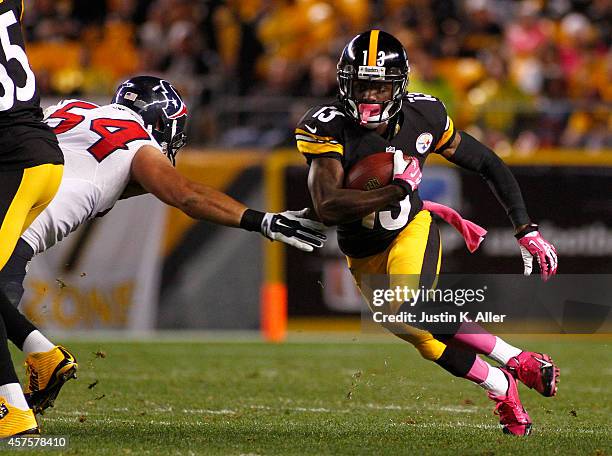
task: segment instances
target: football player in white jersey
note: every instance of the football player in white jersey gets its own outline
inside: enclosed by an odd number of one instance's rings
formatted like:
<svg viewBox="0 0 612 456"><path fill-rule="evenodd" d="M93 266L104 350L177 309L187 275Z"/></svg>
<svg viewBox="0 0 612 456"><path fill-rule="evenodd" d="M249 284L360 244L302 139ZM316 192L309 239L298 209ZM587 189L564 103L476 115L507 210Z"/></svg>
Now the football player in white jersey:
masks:
<svg viewBox="0 0 612 456"><path fill-rule="evenodd" d="M75 375L78 365L74 357L63 347L54 345L32 325L16 308L21 298L27 262L35 255L44 251L64 238L87 220L110 210L119 199L149 192L167 204L178 208L191 217L260 233L271 240L277 240L306 251L323 246L326 238L321 232L323 225L303 217L302 211L288 211L281 213L265 213L253 210L223 193L184 177L174 167L176 153L185 143L184 127L188 110L176 89L167 81L155 77L139 76L126 81L120 85L110 105L100 106L82 100L67 100L45 110L45 122L55 131L65 158L64 175L57 195L53 201L22 236L13 255L0 275L0 287L16 307L0 310L7 324L9 339L27 354L26 364L28 381L25 390L29 405L36 414L52 405L64 383Z"/></svg>

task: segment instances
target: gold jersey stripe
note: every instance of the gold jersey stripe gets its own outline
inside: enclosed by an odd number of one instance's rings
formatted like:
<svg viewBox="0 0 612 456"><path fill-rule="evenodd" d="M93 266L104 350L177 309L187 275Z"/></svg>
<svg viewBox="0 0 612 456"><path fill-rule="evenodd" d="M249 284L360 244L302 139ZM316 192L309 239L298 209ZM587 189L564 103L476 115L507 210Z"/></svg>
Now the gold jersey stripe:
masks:
<svg viewBox="0 0 612 456"><path fill-rule="evenodd" d="M436 145L434 149L435 150L437 150L444 146L449 140L453 135L454 131L454 126L453 122L451 118L447 116L447 127L443 135Z"/></svg>
<svg viewBox="0 0 612 456"><path fill-rule="evenodd" d="M324 143L322 144L306 142L307 141L297 141L297 146L299 151L304 154L322 154L332 152L338 153L343 155L343 146L339 144Z"/></svg>
<svg viewBox="0 0 612 456"><path fill-rule="evenodd" d="M339 144L338 141L329 140L331 141L329 141L317 140L307 136L301 135L296 135L295 137L296 141L301 141L305 142L322 144L325 143L336 145Z"/></svg>
<svg viewBox="0 0 612 456"><path fill-rule="evenodd" d="M24 12L24 0L22 0L21 3L21 8L20 17L19 21L21 22L23 18Z"/></svg>
<svg viewBox="0 0 612 456"><path fill-rule="evenodd" d="M308 136L316 140L329 141L336 139L332 137L322 136L316 135L314 134L298 128L298 129L295 130L295 134L299 134Z"/></svg>
<svg viewBox="0 0 612 456"><path fill-rule="evenodd" d="M368 54L368 66L376 66L378 44L379 30L371 30L370 35L369 47Z"/></svg>

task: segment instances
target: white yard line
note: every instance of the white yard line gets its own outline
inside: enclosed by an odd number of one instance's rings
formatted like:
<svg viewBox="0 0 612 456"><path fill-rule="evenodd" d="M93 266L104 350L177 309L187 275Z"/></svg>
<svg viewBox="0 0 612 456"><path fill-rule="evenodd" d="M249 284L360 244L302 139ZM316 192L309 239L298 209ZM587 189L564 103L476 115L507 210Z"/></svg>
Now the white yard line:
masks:
<svg viewBox="0 0 612 456"><path fill-rule="evenodd" d="M477 407L473 407L467 408L469 407L451 406L444 406L437 408L437 410L446 411L456 413L474 413L478 411Z"/></svg>
<svg viewBox="0 0 612 456"><path fill-rule="evenodd" d="M436 421L430 422L421 422L411 423L393 422L385 424L385 426L395 427L404 426L427 429L450 429L463 428L484 429L488 430L495 429L499 429L500 425L494 424L468 423L460 421L449 423L443 423ZM121 424L133 426L138 425L175 426L181 426L176 421L154 420L139 421L134 419L121 419L104 417L97 417L88 415L86 421L89 423ZM571 427L571 432L592 435L608 435L607 429L588 429ZM45 416L43 420L49 422L74 423L75 417ZM550 430L539 428L537 432L548 434L564 432L567 430L561 429ZM189 423L190 425L205 426L210 424L199 421L194 421ZM220 412L203 409L204 412ZM322 409L305 409L305 411L320 410Z"/></svg>
<svg viewBox="0 0 612 456"><path fill-rule="evenodd" d="M224 409L219 410L205 409L183 409L182 412L186 414L204 414L229 415L238 413L238 412L234 410Z"/></svg>
<svg viewBox="0 0 612 456"><path fill-rule="evenodd" d="M172 407L158 407L146 410L143 420L125 418L142 411L123 407L112 409L113 418L108 417L110 412L98 410L80 410L66 411L54 410L42 417L42 421L69 423L74 423L77 418L83 416L86 422L101 423L119 423L133 426L145 424L164 426L174 426L178 425L176 421L150 419L152 415L173 413L179 415L234 415L261 410L282 413L289 411L299 413L336 413L341 414L367 410L428 411L443 411L455 413L475 413L482 410L476 407L444 406L440 407L434 406L429 407L417 406L403 406L392 404L386 405L370 403L362 405L356 405L350 408L344 408L333 409L322 407L288 407L281 405L276 407L260 404L245 405L236 409L178 409L173 411ZM477 429L499 429L499 424L467 423L462 421L450 422L442 422L422 416L415 417L418 421L414 423L409 423L393 421L387 425L392 427L403 426L432 429L472 428ZM538 427L539 432L547 434L553 434L561 432L574 432L591 435L608 435L608 430L604 428L581 428L571 427L571 429L558 428ZM209 424L204 422L195 420L188 423L204 426ZM421 422L425 419L430 420Z"/></svg>

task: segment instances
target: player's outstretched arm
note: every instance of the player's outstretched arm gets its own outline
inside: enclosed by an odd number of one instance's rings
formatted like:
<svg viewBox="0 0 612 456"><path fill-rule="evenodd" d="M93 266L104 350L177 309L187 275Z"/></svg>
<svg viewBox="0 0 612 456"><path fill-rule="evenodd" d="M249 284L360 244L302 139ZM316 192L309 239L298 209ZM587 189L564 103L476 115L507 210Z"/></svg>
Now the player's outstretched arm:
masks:
<svg viewBox="0 0 612 456"><path fill-rule="evenodd" d="M344 188L344 171L339 161L332 158L317 158L312 160L308 178L308 184L315 211L320 220L326 225L330 226L350 222L361 219L371 213L382 209L388 205L403 200L411 191L415 190L420 181L421 173L416 161L408 163L404 161L403 157L399 151L394 164L394 178L391 184L375 190L365 191Z"/></svg>
<svg viewBox="0 0 612 456"><path fill-rule="evenodd" d="M524 275L530 275L532 271L533 257L537 260L540 267L542 278L546 280L557 272L557 257L555 247L543 238L538 231L538 226L530 221L519 185L507 165L490 149L465 132L460 132L449 146L441 153L445 158L463 168L480 173L487 182L498 200L504 208L515 229L515 236L518 241L524 263Z"/></svg>
<svg viewBox="0 0 612 456"><path fill-rule="evenodd" d="M166 203L179 209L191 217L231 227L238 227L251 231L257 231L269 239L280 241L305 251L311 251L316 247L322 247L326 239L325 235L320 232L324 227L319 223L306 218L304 211L288 211L281 213L264 213L250 209L226 194L203 184L192 181L180 174L160 151L150 146L142 146L136 154L131 164L131 177L147 191Z"/></svg>

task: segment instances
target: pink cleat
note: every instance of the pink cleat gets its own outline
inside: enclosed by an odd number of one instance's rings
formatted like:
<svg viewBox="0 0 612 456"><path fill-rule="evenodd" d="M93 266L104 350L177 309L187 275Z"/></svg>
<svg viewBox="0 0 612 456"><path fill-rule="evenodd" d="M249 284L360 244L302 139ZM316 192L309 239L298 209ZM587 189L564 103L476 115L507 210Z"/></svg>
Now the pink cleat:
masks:
<svg viewBox="0 0 612 456"><path fill-rule="evenodd" d="M560 373L559 369L554 363L550 356L542 353L529 352L523 351L518 355L510 359L505 367L516 378L530 388L534 389L544 396L549 397L555 396L557 392L557 385Z"/></svg>
<svg viewBox="0 0 612 456"><path fill-rule="evenodd" d="M497 396L490 392L488 394L490 399L497 403L493 414L499 415L503 433L520 436L526 436L530 434L532 425L531 420L527 412L522 405L518 394L517 383L513 376L504 368L500 368L507 378L509 384L507 392L505 396Z"/></svg>

